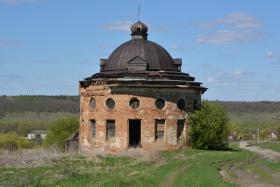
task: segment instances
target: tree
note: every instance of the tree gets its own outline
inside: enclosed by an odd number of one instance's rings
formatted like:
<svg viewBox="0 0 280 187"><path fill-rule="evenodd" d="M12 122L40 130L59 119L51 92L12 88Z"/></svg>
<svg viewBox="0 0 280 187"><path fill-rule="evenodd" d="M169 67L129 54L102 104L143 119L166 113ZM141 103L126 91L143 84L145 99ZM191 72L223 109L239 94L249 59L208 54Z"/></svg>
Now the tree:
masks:
<svg viewBox="0 0 280 187"><path fill-rule="evenodd" d="M193 148L202 149L210 149L219 150L224 149L228 147L229 122L225 109L221 106L216 103L204 102L203 101L202 108L198 110L191 114L189 119L190 125L189 136L191 144Z"/></svg>
<svg viewBox="0 0 280 187"><path fill-rule="evenodd" d="M48 146L53 145L57 146L62 149L64 148L64 145L67 138L78 131L79 126L79 122L77 118L73 117L67 117L69 118L64 118L57 121L51 126L49 130L46 138L43 143Z"/></svg>

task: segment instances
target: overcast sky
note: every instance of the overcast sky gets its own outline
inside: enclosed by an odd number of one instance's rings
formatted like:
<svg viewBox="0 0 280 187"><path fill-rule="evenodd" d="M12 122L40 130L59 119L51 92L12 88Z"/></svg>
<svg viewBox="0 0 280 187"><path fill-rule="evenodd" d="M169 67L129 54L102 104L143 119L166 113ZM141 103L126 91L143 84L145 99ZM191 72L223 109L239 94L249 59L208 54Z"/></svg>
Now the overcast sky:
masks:
<svg viewBox="0 0 280 187"><path fill-rule="evenodd" d="M280 26L279 22L280 14L280 1L276 0L263 1L251 0L215 0L211 1L199 0L140 0L142 5L141 20L149 26L149 39L158 43L168 50L173 58L183 58L183 71L188 73L209 88L203 96L204 99L219 100L240 100L244 101L261 100L280 100ZM50 95L78 95L78 81L99 71L99 58L108 58L114 48L130 39L129 26L137 20L137 0L13 0L0 0L0 95L33 95L37 94Z"/></svg>

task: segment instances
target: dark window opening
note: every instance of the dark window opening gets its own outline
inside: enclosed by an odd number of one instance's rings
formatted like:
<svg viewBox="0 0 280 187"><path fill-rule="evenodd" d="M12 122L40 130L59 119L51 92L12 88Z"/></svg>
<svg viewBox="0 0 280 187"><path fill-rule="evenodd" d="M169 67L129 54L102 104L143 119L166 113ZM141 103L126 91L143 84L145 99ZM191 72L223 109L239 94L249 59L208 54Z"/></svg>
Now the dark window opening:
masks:
<svg viewBox="0 0 280 187"><path fill-rule="evenodd" d="M199 110L201 107L201 105L200 100L199 102L196 98L194 101L194 108L195 110Z"/></svg>
<svg viewBox="0 0 280 187"><path fill-rule="evenodd" d="M129 120L129 147L139 147L141 144L141 120Z"/></svg>
<svg viewBox="0 0 280 187"><path fill-rule="evenodd" d="M115 107L115 101L111 98L110 98L106 100L106 104L107 108L112 109L116 108Z"/></svg>
<svg viewBox="0 0 280 187"><path fill-rule="evenodd" d="M132 109L136 109L139 108L140 104L140 101L136 98L132 98L129 103L129 105Z"/></svg>
<svg viewBox="0 0 280 187"><path fill-rule="evenodd" d="M137 28L137 32L140 32L141 29L138 27Z"/></svg>
<svg viewBox="0 0 280 187"><path fill-rule="evenodd" d="M90 101L90 106L91 108L95 108L96 106L96 102L94 98L93 97Z"/></svg>
<svg viewBox="0 0 280 187"><path fill-rule="evenodd" d="M106 123L106 139L108 140L115 137L115 130L116 128L115 124L115 120L107 120Z"/></svg>
<svg viewBox="0 0 280 187"><path fill-rule="evenodd" d="M41 139L41 134L35 134L35 139Z"/></svg>
<svg viewBox="0 0 280 187"><path fill-rule="evenodd" d="M157 109L162 110L165 106L165 100L161 99L163 98L158 98L155 102L155 107L156 105Z"/></svg>
<svg viewBox="0 0 280 187"><path fill-rule="evenodd" d="M91 126L92 139L93 138L97 137L96 136L96 121L94 120L90 120Z"/></svg>
<svg viewBox="0 0 280 187"><path fill-rule="evenodd" d="M177 103L177 106L180 110L184 110L185 108L185 104L186 106L185 101L184 99L179 99Z"/></svg>
<svg viewBox="0 0 280 187"><path fill-rule="evenodd" d="M155 140L160 140L164 138L164 133L165 119L156 119L155 124Z"/></svg>
<svg viewBox="0 0 280 187"><path fill-rule="evenodd" d="M177 122L177 140L179 140L179 139L183 133L185 123L185 119L179 119Z"/></svg>

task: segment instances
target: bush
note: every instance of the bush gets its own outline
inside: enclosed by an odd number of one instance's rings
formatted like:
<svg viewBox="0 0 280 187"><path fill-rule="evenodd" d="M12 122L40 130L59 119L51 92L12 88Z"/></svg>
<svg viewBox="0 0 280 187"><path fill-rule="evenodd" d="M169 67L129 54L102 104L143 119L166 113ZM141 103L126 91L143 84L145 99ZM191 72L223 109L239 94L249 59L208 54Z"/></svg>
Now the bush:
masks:
<svg viewBox="0 0 280 187"><path fill-rule="evenodd" d="M66 139L70 137L70 136L78 131L79 127L79 121L77 118L73 117L67 117L69 118L65 118L58 120L52 125L51 126L49 130L46 138L43 143L45 145L49 146L54 145L63 150Z"/></svg>
<svg viewBox="0 0 280 187"><path fill-rule="evenodd" d="M30 148L34 145L32 143L25 139L25 137L20 136L15 133L6 133L4 134L0 134L0 149L5 149L10 151L14 151L18 149L19 148Z"/></svg>
<svg viewBox="0 0 280 187"><path fill-rule="evenodd" d="M228 146L228 140L227 142L229 131L229 120L226 112L223 107L217 104L208 102L203 102L201 110L196 111L190 115L190 125L189 136L191 144L193 148L202 149L212 149L217 150L226 149Z"/></svg>

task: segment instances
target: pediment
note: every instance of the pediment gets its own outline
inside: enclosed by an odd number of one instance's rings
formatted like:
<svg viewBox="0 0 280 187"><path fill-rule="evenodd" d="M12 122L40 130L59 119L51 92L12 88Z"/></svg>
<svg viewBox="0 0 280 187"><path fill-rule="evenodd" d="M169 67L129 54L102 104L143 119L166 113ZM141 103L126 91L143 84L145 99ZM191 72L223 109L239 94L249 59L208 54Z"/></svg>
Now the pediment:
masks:
<svg viewBox="0 0 280 187"><path fill-rule="evenodd" d="M147 62L142 58L138 56L135 57L131 59L127 62L129 72L130 71L145 71L147 68Z"/></svg>
<svg viewBox="0 0 280 187"><path fill-rule="evenodd" d="M144 63L142 64L147 63L144 59L139 56L135 56L137 57L134 57L127 62L129 64L139 64Z"/></svg>

